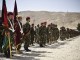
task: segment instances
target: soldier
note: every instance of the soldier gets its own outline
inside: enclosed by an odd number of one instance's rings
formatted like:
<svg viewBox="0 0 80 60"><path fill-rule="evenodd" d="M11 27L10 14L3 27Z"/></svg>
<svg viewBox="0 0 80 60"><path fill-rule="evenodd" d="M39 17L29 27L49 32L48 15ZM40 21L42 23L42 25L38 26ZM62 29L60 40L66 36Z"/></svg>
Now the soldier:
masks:
<svg viewBox="0 0 80 60"><path fill-rule="evenodd" d="M44 47L46 45L47 41L47 27L46 26L47 22L44 22Z"/></svg>
<svg viewBox="0 0 80 60"><path fill-rule="evenodd" d="M67 28L66 33L66 38L69 39L70 37L70 35L69 30L70 32L69 28Z"/></svg>
<svg viewBox="0 0 80 60"><path fill-rule="evenodd" d="M22 17L21 16L17 16L17 22L15 22L15 41L16 49L16 53L21 53L21 51L20 51L22 40L21 42L23 32L22 25Z"/></svg>
<svg viewBox="0 0 80 60"><path fill-rule="evenodd" d="M61 27L60 30L60 38L62 41L66 39L66 31L65 27Z"/></svg>
<svg viewBox="0 0 80 60"><path fill-rule="evenodd" d="M32 24L31 27L30 31L31 39L31 43L34 47L33 43L34 41L34 35L35 33L34 28L34 24Z"/></svg>
<svg viewBox="0 0 80 60"><path fill-rule="evenodd" d="M24 49L27 51L32 51L28 49L30 42L30 22L29 24L30 20L30 17L27 17L26 20L27 21L25 25L23 25L23 29L24 37Z"/></svg>
<svg viewBox="0 0 80 60"><path fill-rule="evenodd" d="M54 39L54 24L51 23L50 26L50 33L51 31L50 38L51 36L50 40L50 44L53 43Z"/></svg>
<svg viewBox="0 0 80 60"><path fill-rule="evenodd" d="M34 33L35 31L34 36L34 42L37 43L36 38L37 34L36 36L36 31L37 27L35 25L34 29Z"/></svg>
<svg viewBox="0 0 80 60"><path fill-rule="evenodd" d="M35 29L35 34L36 32L35 39L36 43L39 43L39 38L40 40L39 33L39 27L40 29L39 23Z"/></svg>
<svg viewBox="0 0 80 60"><path fill-rule="evenodd" d="M47 36L46 38L47 34L46 35L47 32L46 27L46 23L41 23L41 26L39 31L40 41L40 47L44 47L46 43L46 40Z"/></svg>
<svg viewBox="0 0 80 60"><path fill-rule="evenodd" d="M4 29L5 30L3 34L4 34L3 47L3 51L6 57L9 58L10 58L10 55L13 42L13 39L14 27L13 17L14 19L13 14L14 13L10 12L8 14L8 28L6 27L5 26L3 23ZM11 40L9 40L9 39L10 39ZM9 42L10 41L10 44Z"/></svg>
<svg viewBox="0 0 80 60"><path fill-rule="evenodd" d="M54 42L58 42L57 41L59 37L59 28L58 30L57 25L54 25L53 30L53 32Z"/></svg>
<svg viewBox="0 0 80 60"><path fill-rule="evenodd" d="M49 43L50 45L51 39L49 38L51 38L50 34L51 36L50 26L49 24L47 27L47 43Z"/></svg>
<svg viewBox="0 0 80 60"><path fill-rule="evenodd" d="M70 34L70 38L74 37L73 36L73 30L71 28L69 32Z"/></svg>
<svg viewBox="0 0 80 60"><path fill-rule="evenodd" d="M41 23L40 30L39 30L40 42L39 41L40 47L43 47L43 35L42 37L43 33L42 31L43 29L43 23Z"/></svg>

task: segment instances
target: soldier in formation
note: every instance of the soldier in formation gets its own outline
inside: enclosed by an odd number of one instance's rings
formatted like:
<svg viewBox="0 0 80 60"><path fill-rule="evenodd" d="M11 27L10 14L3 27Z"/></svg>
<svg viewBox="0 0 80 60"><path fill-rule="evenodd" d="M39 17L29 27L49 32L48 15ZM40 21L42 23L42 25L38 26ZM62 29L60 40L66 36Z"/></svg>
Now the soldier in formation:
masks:
<svg viewBox="0 0 80 60"><path fill-rule="evenodd" d="M35 42L39 44L40 39L39 41L40 38L39 33L39 27L40 29L39 23L35 28Z"/></svg>
<svg viewBox="0 0 80 60"><path fill-rule="evenodd" d="M6 26L3 24L4 29L3 34L4 38L3 39L3 48L2 46L3 50L3 51L6 57L9 58L11 57L9 56L13 56L11 54L11 50L14 43L14 39L13 41L14 37L13 39L14 27L13 29L14 26L13 17L14 19L13 14L14 13L10 12L8 14L8 26Z"/></svg>
<svg viewBox="0 0 80 60"><path fill-rule="evenodd" d="M60 29L60 38L62 41L66 39L66 30L64 26L63 25Z"/></svg>
<svg viewBox="0 0 80 60"><path fill-rule="evenodd" d="M34 24L31 25L30 33L31 37L30 35L31 39L31 45L34 46L33 44L34 42L34 37L35 33L34 28Z"/></svg>
<svg viewBox="0 0 80 60"><path fill-rule="evenodd" d="M30 17L27 17L26 20L26 24L23 25L23 30L24 36L23 40L24 38L24 49L27 51L32 51L28 48L30 44L30 22L29 24L30 20Z"/></svg>
<svg viewBox="0 0 80 60"><path fill-rule="evenodd" d="M46 23L47 22L41 23L41 25L39 29L40 42L39 41L40 47L44 47L46 43L46 37L47 39L46 35L47 36L46 32L47 34Z"/></svg>

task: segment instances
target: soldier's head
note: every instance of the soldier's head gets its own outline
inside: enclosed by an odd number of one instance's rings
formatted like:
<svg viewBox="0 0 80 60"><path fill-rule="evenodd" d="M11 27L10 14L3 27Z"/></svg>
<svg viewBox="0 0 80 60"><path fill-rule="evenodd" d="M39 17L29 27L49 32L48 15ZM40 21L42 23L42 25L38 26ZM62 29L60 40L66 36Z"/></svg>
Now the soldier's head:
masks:
<svg viewBox="0 0 80 60"><path fill-rule="evenodd" d="M39 27L39 24L36 26Z"/></svg>
<svg viewBox="0 0 80 60"><path fill-rule="evenodd" d="M50 24L47 26L50 27Z"/></svg>
<svg viewBox="0 0 80 60"><path fill-rule="evenodd" d="M9 12L7 15L9 20L14 20L14 16L12 12Z"/></svg>
<svg viewBox="0 0 80 60"><path fill-rule="evenodd" d="M50 24L53 25L53 23Z"/></svg>
<svg viewBox="0 0 80 60"><path fill-rule="evenodd" d="M64 30L65 30L65 27L63 26L59 29Z"/></svg>
<svg viewBox="0 0 80 60"><path fill-rule="evenodd" d="M47 23L48 22L44 22L45 27Z"/></svg>
<svg viewBox="0 0 80 60"><path fill-rule="evenodd" d="M16 15L18 16L16 16L19 21L22 21L22 16Z"/></svg>
<svg viewBox="0 0 80 60"><path fill-rule="evenodd" d="M36 25L35 28L36 30Z"/></svg>
<svg viewBox="0 0 80 60"><path fill-rule="evenodd" d="M44 26L44 23L41 23L41 26Z"/></svg>
<svg viewBox="0 0 80 60"><path fill-rule="evenodd" d="M33 27L34 27L34 24L30 25Z"/></svg>
<svg viewBox="0 0 80 60"><path fill-rule="evenodd" d="M30 17L27 17L26 20L28 22L30 22Z"/></svg>
<svg viewBox="0 0 80 60"><path fill-rule="evenodd" d="M67 32L69 29L70 28L67 28Z"/></svg>
<svg viewBox="0 0 80 60"><path fill-rule="evenodd" d="M57 28L57 25L55 23L55 28Z"/></svg>

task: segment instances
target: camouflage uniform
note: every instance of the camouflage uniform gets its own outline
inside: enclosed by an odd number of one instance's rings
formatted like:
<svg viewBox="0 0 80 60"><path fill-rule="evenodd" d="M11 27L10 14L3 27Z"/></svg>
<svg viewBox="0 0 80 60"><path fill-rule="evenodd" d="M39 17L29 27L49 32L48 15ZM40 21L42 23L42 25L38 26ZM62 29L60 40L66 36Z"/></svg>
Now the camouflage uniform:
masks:
<svg viewBox="0 0 80 60"><path fill-rule="evenodd" d="M59 37L59 28L58 30L57 25L55 25L54 29L53 27L53 32L54 42L58 42L57 41Z"/></svg>
<svg viewBox="0 0 80 60"><path fill-rule="evenodd" d="M35 34L36 32L35 37L35 42L38 43L39 43L40 39L39 41L40 38L39 33L39 25L37 25L37 27L35 29Z"/></svg>
<svg viewBox="0 0 80 60"><path fill-rule="evenodd" d="M51 42L51 38L52 34L50 25L48 25L47 30L47 43L51 44L52 40Z"/></svg>
<svg viewBox="0 0 80 60"><path fill-rule="evenodd" d="M65 27L61 27L60 30L61 28L60 33L60 38L62 41L66 39L66 31Z"/></svg>
<svg viewBox="0 0 80 60"><path fill-rule="evenodd" d="M50 34L51 38L49 39L51 39L51 43L55 42L54 41L54 27L52 23L51 25L51 29L50 27L51 36Z"/></svg>
<svg viewBox="0 0 80 60"><path fill-rule="evenodd" d="M70 37L69 31L70 31L68 27L66 33L66 38L69 39Z"/></svg>
<svg viewBox="0 0 80 60"><path fill-rule="evenodd" d="M13 35L14 33L12 27L12 25L14 29L14 27L13 16L12 18L13 14L14 13L10 12L8 14L8 27L4 25L3 24L4 28L4 31L3 36L4 34L3 45L3 51L6 57L9 58L10 58L10 49L12 49L12 44L13 46L14 42L13 38L14 40ZM10 41L10 47L9 45L9 41ZM10 39L10 40L9 40L9 39Z"/></svg>
<svg viewBox="0 0 80 60"><path fill-rule="evenodd" d="M34 28L34 24L32 24L32 26L30 30L31 39L31 43L33 46L34 38L35 33Z"/></svg>
<svg viewBox="0 0 80 60"><path fill-rule="evenodd" d="M24 38L23 36L24 42L24 48L27 52L29 49L28 48L30 44L30 25L28 21L24 26L23 24L23 28ZM27 19L27 18L26 17L26 19Z"/></svg>
<svg viewBox="0 0 80 60"><path fill-rule="evenodd" d="M47 34L46 26L43 26L43 24L40 28L39 32L40 40L40 47L41 47L45 46L46 42Z"/></svg>

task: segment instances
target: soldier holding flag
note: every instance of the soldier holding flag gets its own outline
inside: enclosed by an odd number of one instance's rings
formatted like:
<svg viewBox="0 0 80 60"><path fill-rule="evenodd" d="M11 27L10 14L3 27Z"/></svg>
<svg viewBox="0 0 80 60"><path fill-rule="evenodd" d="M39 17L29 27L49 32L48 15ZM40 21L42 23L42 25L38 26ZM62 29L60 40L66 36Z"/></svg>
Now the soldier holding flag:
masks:
<svg viewBox="0 0 80 60"><path fill-rule="evenodd" d="M6 57L9 58L12 56L11 52L13 41L14 43L13 39L14 27L13 18L13 14L14 13L10 12L8 14L8 26L7 28L3 22L4 30L4 35L3 46L3 50L5 54Z"/></svg>
<svg viewBox="0 0 80 60"><path fill-rule="evenodd" d="M13 30L14 32L13 25L13 21L12 23L13 18L13 14L14 13L10 12L7 14L6 2L7 1L3 0L2 11L2 20L3 24L2 24L4 28L3 37L4 35L2 48L4 53L7 58L10 58L12 56L11 51L12 39L11 38ZM7 15L8 15L8 16L7 17Z"/></svg>
<svg viewBox="0 0 80 60"><path fill-rule="evenodd" d="M23 32L22 26L22 22L20 21L22 21L22 17L17 15L17 22L15 22L15 43L17 51L15 52L20 53L22 52L20 50L21 46L21 40Z"/></svg>

